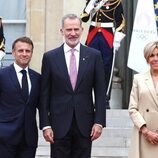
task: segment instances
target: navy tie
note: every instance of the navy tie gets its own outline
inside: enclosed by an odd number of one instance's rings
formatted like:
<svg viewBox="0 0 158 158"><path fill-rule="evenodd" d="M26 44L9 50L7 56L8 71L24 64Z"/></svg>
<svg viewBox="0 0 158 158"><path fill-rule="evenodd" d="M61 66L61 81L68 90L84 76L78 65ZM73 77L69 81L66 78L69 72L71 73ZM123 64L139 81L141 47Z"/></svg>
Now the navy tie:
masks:
<svg viewBox="0 0 158 158"><path fill-rule="evenodd" d="M22 94L25 101L26 102L27 101L29 92L28 87L27 75L26 72L27 74L26 70L21 70L22 76L23 74L22 79Z"/></svg>

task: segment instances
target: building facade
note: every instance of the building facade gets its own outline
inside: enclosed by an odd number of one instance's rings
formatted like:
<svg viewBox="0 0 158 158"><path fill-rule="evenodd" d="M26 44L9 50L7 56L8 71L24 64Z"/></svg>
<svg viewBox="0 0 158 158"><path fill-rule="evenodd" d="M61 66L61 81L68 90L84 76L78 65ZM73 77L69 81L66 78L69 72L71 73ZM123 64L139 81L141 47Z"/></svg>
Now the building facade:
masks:
<svg viewBox="0 0 158 158"><path fill-rule="evenodd" d="M6 40L6 52L11 52L11 45L13 40L19 36L25 35L31 37L34 43L35 48L32 60L30 66L34 69L40 72L43 53L58 46L63 43L63 38L60 32L61 22L61 17L67 13L74 13L80 16L87 0L43 0L39 2L39 0L13 0L15 1L9 0L1 0L2 5L0 7L0 15L3 17L4 29ZM130 1L128 0L122 0L123 4L126 22L126 27L125 31L126 33L126 37L122 43L122 45L119 51L116 55L116 61L115 65L119 70L119 75L122 80L122 88L123 92L122 101L122 108L127 108L128 104L129 94L131 87L131 83L133 74L132 70L127 68L127 62L129 46L132 29L134 16L137 0ZM83 23L84 30L83 35L81 40L83 44L84 44L88 31L89 23Z"/></svg>

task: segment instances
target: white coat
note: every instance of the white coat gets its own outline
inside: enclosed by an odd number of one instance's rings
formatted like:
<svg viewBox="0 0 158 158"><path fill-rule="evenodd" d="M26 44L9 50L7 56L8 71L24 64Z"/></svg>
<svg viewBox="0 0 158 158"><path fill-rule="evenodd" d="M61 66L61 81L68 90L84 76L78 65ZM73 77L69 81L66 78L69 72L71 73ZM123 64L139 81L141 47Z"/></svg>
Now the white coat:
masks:
<svg viewBox="0 0 158 158"><path fill-rule="evenodd" d="M131 146L130 146L128 158L158 158L158 145L153 145L147 142L139 131L142 125L146 124L147 128L155 132L158 132L158 85L155 87L149 70L148 72L141 74L136 74L134 77L133 84L130 96L129 109L129 114L134 124L133 130L132 133Z"/></svg>

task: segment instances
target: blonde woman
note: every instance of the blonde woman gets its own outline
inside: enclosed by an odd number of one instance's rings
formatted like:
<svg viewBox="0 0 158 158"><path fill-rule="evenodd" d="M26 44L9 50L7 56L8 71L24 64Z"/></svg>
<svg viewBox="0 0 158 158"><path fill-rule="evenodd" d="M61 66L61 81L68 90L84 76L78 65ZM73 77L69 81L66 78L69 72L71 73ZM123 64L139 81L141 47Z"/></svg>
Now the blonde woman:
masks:
<svg viewBox="0 0 158 158"><path fill-rule="evenodd" d="M131 142L131 146L129 150L129 154L128 158L157 158L158 156L158 41L154 41L156 42L151 42L146 45L144 49L144 56L150 68L149 71L145 72L146 73L136 74L134 77L133 84L130 96L129 109L129 114L132 120L134 125L133 129Z"/></svg>

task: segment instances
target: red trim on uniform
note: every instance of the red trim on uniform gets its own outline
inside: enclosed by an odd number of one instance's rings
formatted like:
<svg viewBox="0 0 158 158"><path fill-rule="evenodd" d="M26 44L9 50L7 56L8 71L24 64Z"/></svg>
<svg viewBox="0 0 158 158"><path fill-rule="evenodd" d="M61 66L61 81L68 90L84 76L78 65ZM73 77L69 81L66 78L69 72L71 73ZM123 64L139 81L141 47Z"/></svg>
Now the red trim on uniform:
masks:
<svg viewBox="0 0 158 158"><path fill-rule="evenodd" d="M99 33L98 29L99 30L101 30L100 33L101 32L103 35L105 39L108 43L109 47L112 48L113 46L114 35L106 30L104 29L106 28L100 28L96 27L90 31L87 38L86 44L89 46L90 43L94 37L97 33L98 31Z"/></svg>

